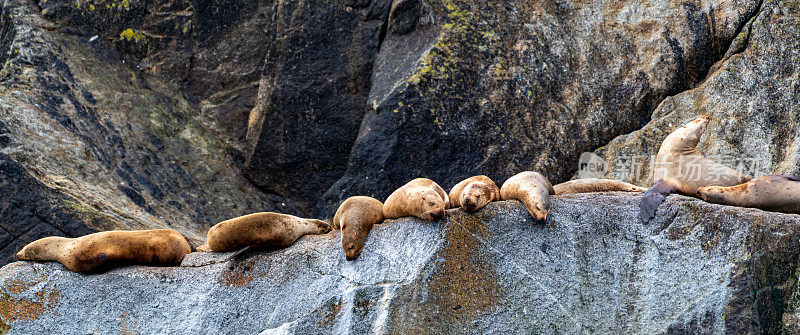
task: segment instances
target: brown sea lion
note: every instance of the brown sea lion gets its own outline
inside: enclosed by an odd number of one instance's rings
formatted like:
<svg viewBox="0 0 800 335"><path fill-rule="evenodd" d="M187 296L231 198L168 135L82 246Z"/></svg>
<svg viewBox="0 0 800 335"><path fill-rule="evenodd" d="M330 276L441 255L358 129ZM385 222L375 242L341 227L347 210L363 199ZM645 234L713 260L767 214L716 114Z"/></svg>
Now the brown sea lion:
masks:
<svg viewBox="0 0 800 335"><path fill-rule="evenodd" d="M54 237L48 237L37 240L28 244L16 255L19 260L32 261L58 261L72 271L85 274L103 272L115 267L131 265L177 266L191 250L188 242L179 232L169 229L158 229L141 231L113 231L99 232L76 238Z"/></svg>
<svg viewBox="0 0 800 335"><path fill-rule="evenodd" d="M709 202L726 205L761 209L769 211L800 214L800 179L794 176L782 175L770 175L754 179L739 185L727 187L715 186L700 187L697 191L698 196L704 200Z"/></svg>
<svg viewBox="0 0 800 335"><path fill-rule="evenodd" d="M655 185L645 192L640 203L640 219L644 222L648 222L655 214L658 207L670 193L676 192L690 196L695 196L698 188L708 186L732 186L744 183L752 179L735 170L705 158L703 154L697 150L696 146L705 130L709 121L708 116L700 116L684 126L677 129L667 136L662 143L657 155L654 167L654 179Z"/></svg>
<svg viewBox="0 0 800 335"><path fill-rule="evenodd" d="M449 208L449 197L441 187L432 180L424 178L418 178L411 181L394 191L386 200L383 207L383 214L386 219L393 219L406 216L415 216L424 220L433 221L443 218L445 214L445 210Z"/></svg>
<svg viewBox="0 0 800 335"><path fill-rule="evenodd" d="M473 212L482 208L491 201L500 201L500 190L492 180L488 177L483 175L479 175L464 180L453 186L449 193L450 207L453 208L461 207L468 212Z"/></svg>
<svg viewBox="0 0 800 335"><path fill-rule="evenodd" d="M342 203L335 214L333 221L333 228L341 230L341 243L346 259L350 261L357 259L360 255L363 249L368 234L374 225L383 221L383 204L376 199L364 196L355 196L349 198Z"/></svg>
<svg viewBox="0 0 800 335"><path fill-rule="evenodd" d="M312 234L324 234L331 231L331 226L324 221L313 219L305 219L290 215L267 212L251 214L223 221L210 228L207 237L208 245L211 251L220 252L236 251L245 247L262 247L275 249L288 247L303 235Z"/></svg>
<svg viewBox="0 0 800 335"><path fill-rule="evenodd" d="M644 192L648 189L642 187L616 180L592 178L580 179L572 180L562 183L553 186L556 195L561 195L581 193L602 192L620 191L627 192Z"/></svg>
<svg viewBox="0 0 800 335"><path fill-rule="evenodd" d="M545 220L549 211L551 197L555 192L549 180L539 173L530 171L525 171L514 176L505 181L500 189L500 193L502 200L516 199L521 201L535 220L540 221Z"/></svg>

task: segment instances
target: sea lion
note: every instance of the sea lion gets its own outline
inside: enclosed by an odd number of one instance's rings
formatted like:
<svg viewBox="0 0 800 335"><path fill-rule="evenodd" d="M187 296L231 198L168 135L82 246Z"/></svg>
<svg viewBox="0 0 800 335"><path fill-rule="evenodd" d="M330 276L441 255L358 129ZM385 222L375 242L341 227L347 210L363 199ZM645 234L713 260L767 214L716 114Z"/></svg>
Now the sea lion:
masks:
<svg viewBox="0 0 800 335"><path fill-rule="evenodd" d="M525 171L514 176L505 181L500 189L500 193L502 200L516 199L521 201L534 219L538 221L546 220L550 205L550 198L555 192L551 183L544 176L537 172Z"/></svg>
<svg viewBox="0 0 800 335"><path fill-rule="evenodd" d="M553 186L556 195L561 195L581 193L602 192L620 191L627 192L644 192L648 189L620 181L608 179L588 178L572 180L562 183Z"/></svg>
<svg viewBox="0 0 800 335"><path fill-rule="evenodd" d="M374 198L363 196L355 196L349 198L342 203L335 214L333 221L333 228L341 230L341 245L346 258L349 262L356 259L361 255L368 233L374 225L383 221L383 203Z"/></svg>
<svg viewBox="0 0 800 335"><path fill-rule="evenodd" d="M115 267L130 265L175 266L180 264L186 254L191 252L189 244L185 238L178 232L170 229L158 229L141 231L113 231L99 232L76 238L56 237L48 237L37 240L28 244L20 251L16 255L19 260L32 261L58 261L72 271L85 274L103 272Z"/></svg>
<svg viewBox="0 0 800 335"><path fill-rule="evenodd" d="M418 178L411 181L394 191L385 201L383 207L383 214L386 219L393 219L406 216L414 216L429 221L433 221L443 218L445 214L445 210L449 208L449 197L445 192L438 184L431 180L426 178Z"/></svg>
<svg viewBox="0 0 800 335"><path fill-rule="evenodd" d="M739 185L729 187L713 186L700 187L697 191L697 195L704 200L709 202L726 205L761 209L769 211L800 214L800 179L794 176L782 175L771 175L760 177Z"/></svg>
<svg viewBox="0 0 800 335"><path fill-rule="evenodd" d="M492 180L488 177L483 175L479 175L464 180L455 185L449 192L450 208L462 207L466 212L473 212L480 209L490 202L500 200L500 190Z"/></svg>
<svg viewBox="0 0 800 335"><path fill-rule="evenodd" d="M264 212L246 215L223 221L211 227L207 235L208 245L211 251L220 252L227 252L239 250L245 247L262 247L278 249L288 247L303 235L312 234L324 234L331 231L331 225L321 220L302 218L290 215L270 212Z"/></svg>
<svg viewBox="0 0 800 335"><path fill-rule="evenodd" d="M206 243L196 248L196 251L199 252L210 252L212 251L208 243Z"/></svg>
<svg viewBox="0 0 800 335"><path fill-rule="evenodd" d="M698 188L708 186L732 186L744 183L752 179L735 170L705 158L703 154L697 150L696 146L707 127L709 120L708 116L700 116L684 126L677 129L665 138L657 154L654 169L654 184L643 196L640 203L640 219L646 223L654 216L658 207L670 193L678 192L690 196L695 196Z"/></svg>

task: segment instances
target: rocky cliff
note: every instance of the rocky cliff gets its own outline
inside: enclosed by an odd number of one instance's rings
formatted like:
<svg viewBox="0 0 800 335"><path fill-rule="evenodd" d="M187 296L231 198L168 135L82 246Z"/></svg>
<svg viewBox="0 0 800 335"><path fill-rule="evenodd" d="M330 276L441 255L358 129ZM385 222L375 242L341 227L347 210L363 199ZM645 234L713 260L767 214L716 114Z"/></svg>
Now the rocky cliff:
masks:
<svg viewBox="0 0 800 335"><path fill-rule="evenodd" d="M304 237L290 248L273 251L251 251L231 258L230 254L192 253L179 268L128 267L89 277L70 272L58 263L12 263L0 270L0 326L11 334L34 333L249 333L273 334L346 333L466 333L481 334L498 332L558 334L601 333L650 334L719 334L772 333L799 328L796 266L800 249L800 220L797 216L715 205L677 195L669 197L652 223L644 225L637 221L636 193L613 193L556 197L546 223L535 223L518 201L493 203L473 215L452 209L446 221L430 223L412 219L388 220L371 231L360 259L347 263L340 249L338 232Z"/></svg>
<svg viewBox="0 0 800 335"><path fill-rule="evenodd" d="M606 173L613 176L627 156L648 157L669 130L695 114L710 114L715 119L701 147L713 153L743 155L767 163L760 172L797 173L794 127L789 116L798 111L797 1L637 1L583 2L377 0L288 2L265 0L246 2L186 0L3 0L0 18L0 160L0 191L0 262L5 262L24 243L45 235L77 236L91 231L118 228L171 227L200 242L207 228L222 219L254 211L272 210L325 218L349 195L369 195L382 198L411 178L427 175L447 188L463 178L480 172L500 181L521 170L543 170L554 183L569 179L577 169L580 152L595 151L610 162ZM618 178L648 186L646 177L624 175Z"/></svg>
<svg viewBox="0 0 800 335"><path fill-rule="evenodd" d="M649 161L668 132L700 114L713 118L699 148L714 159L755 176L773 173L800 174L800 0L503 1L463 0L219 1L191 0L1 0L0 19L0 265L6 264L25 243L49 235L76 236L109 229L175 228L195 242L203 242L207 228L223 219L262 210L325 218L349 195L369 195L384 200L393 189L416 177L431 177L447 189L465 177L484 173L499 182L522 170L539 170L555 184L575 176L581 152L595 152L602 168L595 173L645 186L651 185ZM404 219L377 227L361 260L347 264L337 250L335 234L306 238L288 250L253 253L218 262L226 256L191 255L179 269L127 268L88 278L63 271L59 265L15 263L0 270L5 285L0 290L0 326L19 332L95 331L108 328L136 332L233 330L299 333L311 328L400 333L423 331L530 329L540 332L729 333L800 332L800 302L795 297L797 262L796 216L710 205L683 197L670 197L655 223L645 226L635 221L634 195L616 194L558 198L547 225L533 224L516 205L496 204L474 217L455 211L451 220L433 225Z"/></svg>

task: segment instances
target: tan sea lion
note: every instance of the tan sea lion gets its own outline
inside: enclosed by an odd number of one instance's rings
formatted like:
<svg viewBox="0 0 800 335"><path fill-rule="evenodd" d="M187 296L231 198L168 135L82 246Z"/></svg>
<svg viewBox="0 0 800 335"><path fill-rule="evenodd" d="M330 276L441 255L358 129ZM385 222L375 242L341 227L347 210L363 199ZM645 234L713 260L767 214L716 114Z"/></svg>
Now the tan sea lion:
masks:
<svg viewBox="0 0 800 335"><path fill-rule="evenodd" d="M363 196L355 196L349 198L342 203L335 214L333 221L333 228L341 230L341 245L345 254L346 260L351 261L357 259L363 250L367 235L374 225L383 221L383 203L374 198Z"/></svg>
<svg viewBox="0 0 800 335"><path fill-rule="evenodd" d="M562 183L553 186L556 195L561 195L581 193L602 192L620 191L627 192L644 192L648 190L642 187L616 180L592 178L580 179L572 180Z"/></svg>
<svg viewBox="0 0 800 335"><path fill-rule="evenodd" d="M800 179L794 176L782 175L770 175L754 179L739 185L727 187L715 186L700 187L697 191L697 195L704 200L709 202L726 205L761 209L769 211L800 214Z"/></svg>
<svg viewBox="0 0 800 335"><path fill-rule="evenodd" d="M473 212L480 209L490 202L500 200L500 190L492 180L488 177L483 175L479 175L464 180L453 186L449 193L450 207L453 208L461 207L468 212Z"/></svg>
<svg viewBox="0 0 800 335"><path fill-rule="evenodd" d="M505 181L500 189L500 193L502 200L516 199L521 201L532 216L536 221L546 220L550 205L550 198L555 192L549 180L539 173L530 171L525 171L514 176Z"/></svg>
<svg viewBox="0 0 800 335"><path fill-rule="evenodd" d="M312 234L324 234L331 231L331 226L324 221L313 219L305 219L290 215L267 212L251 214L223 221L210 228L207 237L208 245L211 251L220 252L236 251L245 247L263 247L276 249L288 247L303 235Z"/></svg>
<svg viewBox="0 0 800 335"><path fill-rule="evenodd" d="M176 266L180 264L186 254L191 252L189 244L185 238L178 232L170 229L158 229L141 231L113 231L99 232L76 238L54 237L48 237L37 240L28 244L16 255L19 260L32 261L57 261L66 266L69 270L80 273L92 273L103 272L115 267L129 265Z"/></svg>
<svg viewBox="0 0 800 335"><path fill-rule="evenodd" d="M705 130L709 121L708 116L700 116L682 127L677 129L665 138L657 154L654 169L654 179L655 185L645 192L640 203L640 219L644 222L648 222L654 215L661 202L671 193L678 192L685 195L695 196L698 188L708 186L732 186L741 184L750 180L751 178L725 166L705 158L703 154L697 150L696 146Z"/></svg>
<svg viewBox="0 0 800 335"><path fill-rule="evenodd" d="M393 219L406 216L415 216L422 219L430 221L437 220L443 218L445 214L445 210L449 208L449 197L441 187L432 180L425 178L418 178L411 181L394 191L386 200L383 207L383 214L386 219Z"/></svg>
<svg viewBox="0 0 800 335"><path fill-rule="evenodd" d="M212 251L208 243L206 243L196 248L196 251L199 252L210 252Z"/></svg>

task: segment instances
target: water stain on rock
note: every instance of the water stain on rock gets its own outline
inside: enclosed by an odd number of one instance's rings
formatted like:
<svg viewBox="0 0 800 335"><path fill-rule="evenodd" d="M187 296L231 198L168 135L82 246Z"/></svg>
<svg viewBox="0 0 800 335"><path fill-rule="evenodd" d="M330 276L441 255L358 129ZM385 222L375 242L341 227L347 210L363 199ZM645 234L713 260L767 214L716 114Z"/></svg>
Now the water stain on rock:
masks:
<svg viewBox="0 0 800 335"><path fill-rule="evenodd" d="M438 261L428 264L425 271L430 274L419 279L417 283L406 286L399 291L392 317L402 320L395 323L399 329L391 329L389 333L418 333L439 332L446 333L462 327L472 327L481 314L490 312L502 301L503 293L495 268L496 258L491 251L486 249L478 238L485 240L492 236L491 229L484 224L497 214L486 208L474 214L468 214L460 210L452 210L448 212L448 219L443 225L445 242L436 254Z"/></svg>
<svg viewBox="0 0 800 335"><path fill-rule="evenodd" d="M227 286L238 287L245 286L257 278L264 277L266 274L254 270L254 266L256 265L256 258L251 258L241 261L233 261L227 270L223 273L221 283Z"/></svg>
<svg viewBox="0 0 800 335"><path fill-rule="evenodd" d="M342 306L342 302L340 297L332 297L319 309L311 313L321 315L321 317L318 326L321 329L329 328L335 324L337 316L341 310Z"/></svg>

